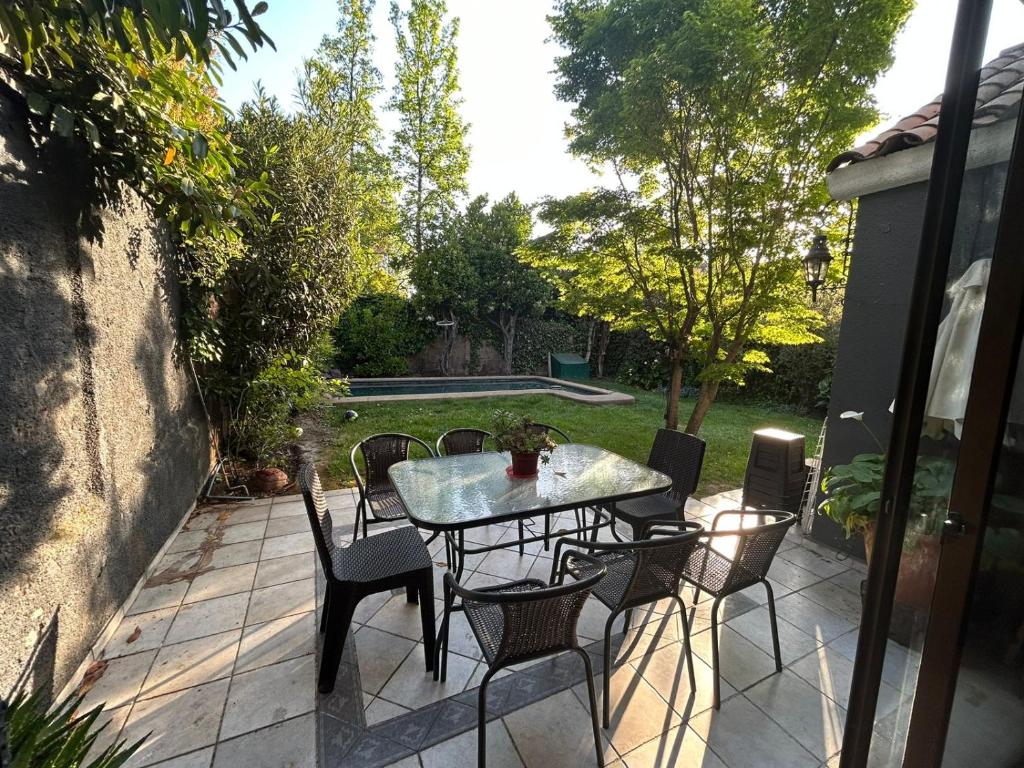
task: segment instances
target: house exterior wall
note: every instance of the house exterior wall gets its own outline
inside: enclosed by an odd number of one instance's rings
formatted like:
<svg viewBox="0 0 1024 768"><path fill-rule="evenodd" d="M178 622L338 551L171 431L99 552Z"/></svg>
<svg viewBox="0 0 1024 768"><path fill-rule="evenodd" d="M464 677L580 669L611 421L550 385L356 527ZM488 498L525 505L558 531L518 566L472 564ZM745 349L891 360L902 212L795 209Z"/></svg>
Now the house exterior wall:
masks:
<svg viewBox="0 0 1024 768"><path fill-rule="evenodd" d="M138 578L194 501L210 464L209 430L178 345L180 303L167 235L140 199L127 194L118 204L98 211L99 227L86 234L78 221L84 209L71 164L45 165L38 159L24 132L24 115L19 104L0 97L0 465L0 697L4 697L26 669L29 686L60 690L83 659L99 631L131 592Z"/></svg>

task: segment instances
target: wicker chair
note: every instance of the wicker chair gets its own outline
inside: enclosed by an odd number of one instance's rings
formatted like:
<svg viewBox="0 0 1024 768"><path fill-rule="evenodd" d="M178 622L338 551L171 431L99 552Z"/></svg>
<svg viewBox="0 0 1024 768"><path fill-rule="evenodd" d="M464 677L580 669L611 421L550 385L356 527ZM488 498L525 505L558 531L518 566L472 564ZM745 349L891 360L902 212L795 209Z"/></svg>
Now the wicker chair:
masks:
<svg viewBox="0 0 1024 768"><path fill-rule="evenodd" d="M363 534L366 538L368 523L391 522L405 518L406 512L388 476L388 471L391 466L409 458L410 444L415 443L422 447L430 457L434 456L433 449L423 441L413 436L399 433L382 433L365 438L351 449L350 460L359 493L359 498L353 533L353 542L357 539L361 519ZM355 459L357 452L361 452L366 470L365 480L360 473Z"/></svg>
<svg viewBox="0 0 1024 768"><path fill-rule="evenodd" d="M631 542L590 542L563 538L556 542L554 562L558 563L563 545L583 547L596 553L596 558L607 567L607 576L593 588L593 595L611 611L605 625L603 667L604 676L603 725L608 729L610 720L611 638L612 625L619 614L625 613L625 631L628 631L630 615L634 608L668 598L674 599L679 607L691 692L696 690L686 608L678 592L683 570L693 552L698 546L704 527L695 522L649 520L645 525L642 540ZM567 571L576 578L587 578L595 569L588 560L577 561L572 558Z"/></svg>
<svg viewBox="0 0 1024 768"><path fill-rule="evenodd" d="M472 428L460 428L450 430L441 435L436 444L436 452L437 456L446 455L458 455L482 452L486 440L492 436L488 431Z"/></svg>
<svg viewBox="0 0 1024 768"><path fill-rule="evenodd" d="M663 494L656 494L614 503L608 510L617 519L622 519L632 526L634 541L642 537L641 533L645 523L652 519L683 519L686 500L697 488L706 446L700 438L680 431L662 428L657 431L646 465L669 476L672 481L672 488Z"/></svg>
<svg viewBox="0 0 1024 768"><path fill-rule="evenodd" d="M299 470L299 483L327 586L319 631L326 634L319 672L318 689L322 694L332 691L354 611L359 602L366 596L405 587L409 602L420 604L427 672L432 671L434 656L434 608L432 562L426 546L415 527L405 526L342 546L335 544L332 517L327 505L315 467L306 463Z"/></svg>
<svg viewBox="0 0 1024 768"><path fill-rule="evenodd" d="M606 566L591 555L571 551L565 553L562 562L563 568L549 586L539 579L527 579L476 589L462 587L449 571L444 578L445 604L438 651L441 659L433 665L435 678L445 681L450 617L453 610L463 610L489 667L478 686L478 767L486 768L486 706L488 681L500 670L511 665L569 651L579 655L585 666L598 766L603 765L603 760L592 666L588 654L579 645L576 630L581 611L591 591L607 572ZM566 562L571 557L591 568L588 575L575 582L563 583ZM457 596L462 600L460 608L453 605Z"/></svg>
<svg viewBox="0 0 1024 768"><path fill-rule="evenodd" d="M781 511L735 511L722 511L715 516L711 530L704 533L700 545L693 551L683 571L683 579L695 587L694 604L698 601L701 591L706 592L714 598L711 614L711 633L714 680L714 705L717 710L720 706L719 656L718 639L718 609L723 598L757 584L763 584L767 594L774 653L777 671L782 672L782 665L773 590L767 579L767 574L777 551L788 530L797 520L794 514ZM739 516L741 525L750 517L760 522L757 526L718 530L719 522L725 516ZM731 557L721 550L733 547ZM716 542L723 542L720 548L713 547Z"/></svg>

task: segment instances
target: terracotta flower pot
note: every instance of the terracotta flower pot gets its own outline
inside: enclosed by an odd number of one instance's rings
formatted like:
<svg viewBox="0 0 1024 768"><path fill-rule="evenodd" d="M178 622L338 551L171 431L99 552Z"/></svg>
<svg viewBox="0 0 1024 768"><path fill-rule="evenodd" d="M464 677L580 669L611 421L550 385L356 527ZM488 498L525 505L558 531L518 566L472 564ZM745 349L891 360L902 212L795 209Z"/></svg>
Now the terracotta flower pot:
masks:
<svg viewBox="0 0 1024 768"><path fill-rule="evenodd" d="M512 453L512 472L515 477L532 477L537 475L538 471L539 452L531 453Z"/></svg>
<svg viewBox="0 0 1024 768"><path fill-rule="evenodd" d="M276 468L266 468L255 471L252 475L248 483L250 491L261 493L268 493L275 492L285 487L288 483L288 477L286 473L280 469Z"/></svg>

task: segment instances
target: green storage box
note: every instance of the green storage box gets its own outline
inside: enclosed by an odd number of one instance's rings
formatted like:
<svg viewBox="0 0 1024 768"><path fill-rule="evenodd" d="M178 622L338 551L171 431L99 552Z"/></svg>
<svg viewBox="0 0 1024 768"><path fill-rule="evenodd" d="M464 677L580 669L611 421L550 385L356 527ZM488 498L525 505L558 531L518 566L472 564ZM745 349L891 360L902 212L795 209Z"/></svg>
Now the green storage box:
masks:
<svg viewBox="0 0 1024 768"><path fill-rule="evenodd" d="M585 380L590 378L590 365L582 356L572 353L550 353L550 359L551 375L556 378L567 379Z"/></svg>

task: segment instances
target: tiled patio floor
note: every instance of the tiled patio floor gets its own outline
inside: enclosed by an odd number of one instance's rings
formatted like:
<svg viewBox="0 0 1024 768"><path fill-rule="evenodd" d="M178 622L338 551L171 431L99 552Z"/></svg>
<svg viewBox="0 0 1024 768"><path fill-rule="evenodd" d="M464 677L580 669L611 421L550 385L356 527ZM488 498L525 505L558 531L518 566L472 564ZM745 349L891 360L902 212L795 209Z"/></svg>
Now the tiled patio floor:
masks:
<svg viewBox="0 0 1024 768"><path fill-rule="evenodd" d="M376 596L360 604L334 694L322 698L315 695L317 571L307 519L299 496L238 505L221 505L198 511L185 526L103 650L104 670L87 694L86 705L106 701L111 724L105 739L150 737L129 765L174 768L376 765L394 764L406 768L475 765L475 690L486 667L462 616L453 620L447 684L438 684L425 672L418 611L402 594ZM864 565L818 545L792 528L769 574L775 589L785 670L775 675L764 592L758 588L726 599L720 631L723 705L718 713L711 709L710 601L702 600L691 612L697 691L689 691L676 615L660 605L642 615L622 642L612 682L612 727L603 733L607 766L665 766L830 766L839 748L855 648ZM492 683L489 765L552 768L595 764L581 663L570 656L506 674ZM538 544L522 558L513 549L469 559L464 580L471 585L531 576L549 577L551 562ZM349 534L356 498L346 490L328 493L339 531ZM607 611L592 599L580 623L581 642L600 639ZM514 536L509 527L493 526L467 536L485 544ZM883 685L880 711L893 711L900 704L896 678ZM691 500L688 515L709 523L715 507ZM707 500L723 509L736 504L730 496ZM444 559L440 540L432 546L435 559ZM436 598L444 569L438 562Z"/></svg>

